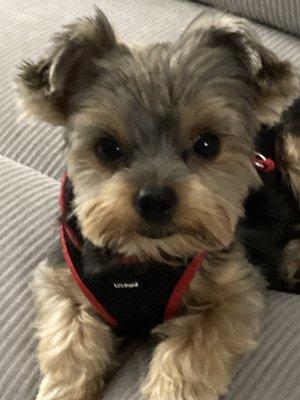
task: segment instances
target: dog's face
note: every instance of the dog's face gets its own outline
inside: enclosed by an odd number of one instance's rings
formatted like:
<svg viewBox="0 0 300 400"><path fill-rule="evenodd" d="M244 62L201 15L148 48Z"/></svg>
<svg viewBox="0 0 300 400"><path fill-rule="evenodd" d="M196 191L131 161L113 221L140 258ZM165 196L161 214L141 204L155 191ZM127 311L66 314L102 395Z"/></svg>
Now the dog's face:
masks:
<svg viewBox="0 0 300 400"><path fill-rule="evenodd" d="M71 120L71 143L68 161L68 171L73 181L76 195L76 210L84 235L97 245L111 247L127 254L156 257L160 254L176 256L190 255L196 250L218 248L229 245L232 240L237 219L242 214L242 203L250 186L256 183L256 173L251 163L252 139L255 129L255 119L253 115L253 95L246 82L246 76L242 69L233 62L226 49L205 49L201 58L191 51L186 54L167 45L158 45L134 50L116 48L103 60L97 62L99 77L84 94L80 94L76 100L76 110Z"/></svg>
<svg viewBox="0 0 300 400"><path fill-rule="evenodd" d="M217 249L227 246L233 241L236 223L243 212L243 202L250 188L260 183L252 163L253 141L258 128L257 105L263 94L257 79L258 74L263 74L263 63L276 62L268 52L262 54L247 35L248 31L239 22L224 28L224 15L219 16L219 20L195 20L175 44L159 44L142 47L129 47L117 43L110 25L102 13L98 12L95 20L81 20L57 38L51 54L37 64L26 64L21 77L21 91L27 110L50 122L64 124L68 131L68 172L73 182L75 195L75 210L85 237L97 246L105 246L122 253L143 258L167 259L175 257L188 257L199 251ZM287 67L278 63L279 74Z"/></svg>

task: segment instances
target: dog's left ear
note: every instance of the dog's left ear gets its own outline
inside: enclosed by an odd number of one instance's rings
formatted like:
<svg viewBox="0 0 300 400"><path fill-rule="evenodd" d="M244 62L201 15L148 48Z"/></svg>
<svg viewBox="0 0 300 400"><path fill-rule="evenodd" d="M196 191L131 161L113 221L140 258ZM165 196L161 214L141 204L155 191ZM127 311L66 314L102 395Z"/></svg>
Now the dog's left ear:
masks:
<svg viewBox="0 0 300 400"><path fill-rule="evenodd" d="M100 10L96 8L96 17L80 19L74 23L65 27L64 31L54 36L50 49L45 56L36 63L25 61L21 66L21 70L16 82L20 101L25 114L34 115L40 119L56 125L66 125L69 117L72 112L72 98L90 85L97 75L94 61L105 56L116 44L116 39L111 25L105 16Z"/></svg>
<svg viewBox="0 0 300 400"><path fill-rule="evenodd" d="M183 41L188 42L188 37L198 36L207 41L208 46L225 47L231 50L233 55L249 73L249 80L256 88L258 93L257 114L260 123L271 124L278 122L282 113L292 102L295 98L299 96L299 90L300 86L299 77L293 70L291 65L287 62L279 60L276 55L262 44L252 25L245 19L229 15L221 12L217 13L213 13L204 15L197 18L188 26L182 36Z"/></svg>

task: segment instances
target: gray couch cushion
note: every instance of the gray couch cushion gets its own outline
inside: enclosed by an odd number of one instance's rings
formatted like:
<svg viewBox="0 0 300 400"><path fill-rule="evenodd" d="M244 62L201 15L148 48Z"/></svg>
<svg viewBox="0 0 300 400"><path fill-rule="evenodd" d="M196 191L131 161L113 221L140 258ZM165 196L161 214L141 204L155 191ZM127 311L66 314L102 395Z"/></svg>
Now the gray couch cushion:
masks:
<svg viewBox="0 0 300 400"><path fill-rule="evenodd" d="M48 246L55 237L55 229L57 218L57 199L59 184L55 180L7 158L0 156L0 225L1 229L0 242L0 383L0 400L30 400L34 398L38 382L38 369L35 360L35 349L36 345L33 336L32 322L34 314L32 300L28 286L34 266L45 257Z"/></svg>
<svg viewBox="0 0 300 400"><path fill-rule="evenodd" d="M255 20L280 29L284 31L295 35L300 36L300 4L299 0L200 0L200 2L217 7L223 10Z"/></svg>

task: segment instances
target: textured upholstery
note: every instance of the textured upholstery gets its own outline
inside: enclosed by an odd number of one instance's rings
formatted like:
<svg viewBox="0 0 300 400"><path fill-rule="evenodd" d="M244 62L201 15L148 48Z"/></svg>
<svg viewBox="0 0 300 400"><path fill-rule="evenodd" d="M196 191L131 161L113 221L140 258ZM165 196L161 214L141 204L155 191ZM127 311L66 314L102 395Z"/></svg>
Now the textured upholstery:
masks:
<svg viewBox="0 0 300 400"><path fill-rule="evenodd" d="M38 386L39 375L35 355L35 343L32 326L34 311L28 284L34 267L44 258L47 247L55 240L56 231L58 180L64 169L62 129L36 122L18 121L13 90L13 78L16 73L15 65L23 58L39 57L51 34L75 17L92 14L94 3L104 10L113 22L121 39L137 42L175 39L187 23L199 12L206 12L207 8L195 2L172 0L66 0L62 1L56 0L1 0L0 5L0 239L0 400L33 400ZM237 369L236 376L226 400L298 400L300 396L300 297L270 292L268 311L264 319L264 328L260 347L242 362ZM142 400L137 387L146 373L147 364L151 354L151 344L147 341L132 344L125 352L121 367L113 377L102 400ZM283 58L289 59L300 68L300 42L295 37L256 24L257 30L265 43Z"/></svg>
<svg viewBox="0 0 300 400"><path fill-rule="evenodd" d="M200 0L200 2L209 5L214 6L223 10L237 14L266 24L295 35L300 36L300 4L299 0Z"/></svg>
<svg viewBox="0 0 300 400"><path fill-rule="evenodd" d="M44 258L49 244L53 240L57 214L57 190L59 186L58 182L28 167L6 158L0 155L0 224L1 228L0 243L1 260L0 265L0 400L7 400L31 400L36 389L38 378L38 370L35 360L35 345L32 326L33 316L33 305L28 285L30 280L34 265Z"/></svg>

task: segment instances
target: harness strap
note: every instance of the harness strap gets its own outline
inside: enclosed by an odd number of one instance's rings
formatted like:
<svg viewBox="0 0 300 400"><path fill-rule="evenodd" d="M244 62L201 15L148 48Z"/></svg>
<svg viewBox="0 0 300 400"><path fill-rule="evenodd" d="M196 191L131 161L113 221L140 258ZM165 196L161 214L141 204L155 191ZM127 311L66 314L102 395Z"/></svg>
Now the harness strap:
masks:
<svg viewBox="0 0 300 400"><path fill-rule="evenodd" d="M116 327L118 324L114 319L105 309L95 297L92 293L84 283L77 272L69 252L66 240L65 229L63 224L61 224L60 229L60 239L64 257L67 265L74 279L85 296L105 322L112 327Z"/></svg>
<svg viewBox="0 0 300 400"><path fill-rule="evenodd" d="M203 253L198 253L193 259L182 276L180 280L174 290L170 298L166 308L164 316L164 320L167 320L173 317L180 306L182 299L183 294L186 292L197 271L198 271L202 264L204 260L205 254Z"/></svg>

